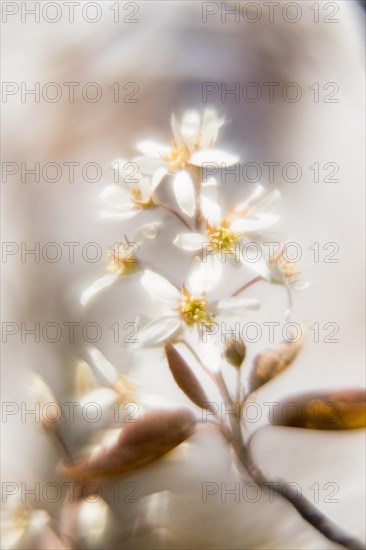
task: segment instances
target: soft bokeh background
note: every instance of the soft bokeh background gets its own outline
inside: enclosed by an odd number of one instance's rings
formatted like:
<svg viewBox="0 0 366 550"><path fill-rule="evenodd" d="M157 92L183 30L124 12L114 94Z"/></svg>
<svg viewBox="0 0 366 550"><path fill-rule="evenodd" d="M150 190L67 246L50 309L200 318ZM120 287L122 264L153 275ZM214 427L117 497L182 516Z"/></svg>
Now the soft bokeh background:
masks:
<svg viewBox="0 0 366 550"><path fill-rule="evenodd" d="M220 145L239 154L243 162L298 162L305 173L300 182L292 185L278 178L275 183L283 194L281 231L303 246L303 276L312 283L310 289L295 296L294 319L311 323L337 322L340 328L338 344L313 343L310 338L294 367L272 383L258 397L258 401L275 401L299 390L364 386L363 356L364 342L363 292L364 106L363 10L358 2L332 2L339 7L338 24L313 23L310 2L303 2L302 20L291 25L279 17L272 24L264 18L256 24L213 18L202 24L201 2L152 2L139 2L139 24L114 24L109 2L102 2L103 16L95 25L83 21L77 9L74 24L62 17L58 24L21 22L18 14L3 24L3 82L32 83L98 82L104 93L99 103L87 103L77 91L74 104L63 98L58 103L35 102L30 95L24 103L18 94L3 102L3 161L33 163L96 162L103 168L103 177L96 183L84 182L77 168L75 182L68 182L66 169L59 183L34 182L31 177L23 184L16 175L3 184L3 241L34 243L96 242L105 248L142 223L141 219L122 224L102 222L98 217L100 190L112 181L111 159L134 156L136 141L147 138L169 139L170 112L182 113L187 108L203 109L201 90L203 81L225 82L228 88L238 82L298 82L304 91L302 100L294 104L284 101L249 103L221 102L218 95L208 102L229 120L221 134ZM121 548L335 548L304 522L285 502L268 503L264 498L257 503L220 501L218 497L202 503L201 482L233 483L239 479L223 439L207 426L168 458L129 477L140 486L140 498L164 491L156 501L142 499L138 505L122 503L115 507ZM187 403L169 374L161 352L142 353L139 362L113 340L109 325L134 320L136 310L154 315L154 306L140 291L138 280L127 280L106 293L84 312L78 302L82 289L103 273L104 262L87 263L77 253L75 262L35 263L31 257L23 264L18 254L3 264L3 321L33 323L98 322L105 329L98 347L121 372L128 373L144 391L161 395L179 403ZM365 441L363 433L298 432L279 428L262 432L255 445L255 455L269 474L297 482L310 498L312 484L337 483L339 503L319 502L319 509L364 540L365 493L364 489ZM3 349L2 392L5 401L30 402L29 389L34 371L43 375L61 399L69 394L76 358L88 358L86 347L77 330L75 342L34 343L31 337L24 343L15 335ZM58 458L38 425L15 416L3 425L3 480L30 483L58 479L54 471ZM178 227L169 219L166 232L158 243L147 246L145 255L178 283L188 263L170 243ZM284 294L259 284L247 294L264 300L263 311L252 320L283 321ZM337 242L340 248L338 264L313 263L310 244ZM338 184L313 182L313 173L307 168L315 163L337 162L340 167ZM314 103L309 88L314 82L339 84L338 104ZM115 83L137 82L139 89L137 103L115 103L108 87ZM229 204L252 189L250 183L229 184L225 199ZM144 533L136 520L143 509L157 528ZM238 286L234 279L220 286L216 293L225 292L225 285ZM264 339L250 353L267 346Z"/></svg>

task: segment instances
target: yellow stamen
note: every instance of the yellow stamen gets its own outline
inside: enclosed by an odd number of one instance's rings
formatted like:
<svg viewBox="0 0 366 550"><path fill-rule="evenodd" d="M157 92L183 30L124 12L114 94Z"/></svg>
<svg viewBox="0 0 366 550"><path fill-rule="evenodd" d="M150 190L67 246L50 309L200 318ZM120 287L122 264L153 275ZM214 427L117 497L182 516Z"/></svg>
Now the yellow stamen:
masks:
<svg viewBox="0 0 366 550"><path fill-rule="evenodd" d="M187 146L185 144L177 145L173 142L171 149L168 153L162 154L162 158L166 163L168 167L169 171L175 172L186 168L189 164L189 160L191 153Z"/></svg>
<svg viewBox="0 0 366 550"><path fill-rule="evenodd" d="M132 188L130 191L131 196L131 200L140 208L145 209L150 208L153 204L152 198L150 197L147 201L143 201L142 198L142 194L140 189L138 188Z"/></svg>
<svg viewBox="0 0 366 550"><path fill-rule="evenodd" d="M210 244L213 244L216 250L227 253L229 255L235 254L235 245L239 240L240 234L230 230L230 222L224 218L220 223L221 224L215 226L211 226L207 223L206 229Z"/></svg>
<svg viewBox="0 0 366 550"><path fill-rule="evenodd" d="M287 282L291 282L290 283L298 281L301 275L301 273L295 262L290 262L284 259L282 259L282 260L278 262L278 267L281 273Z"/></svg>
<svg viewBox="0 0 366 550"><path fill-rule="evenodd" d="M210 324L214 322L208 311L207 297L203 296L194 296L185 288L183 288L182 294L181 298L178 303L177 309L182 319L188 326L192 326L197 323Z"/></svg>
<svg viewBox="0 0 366 550"><path fill-rule="evenodd" d="M133 251L134 244L126 242L119 242L118 245L117 250L110 250L108 253L108 257L110 258L111 262L108 267L108 271L112 273L118 271L122 274L128 274L135 270L138 264L138 259L136 255Z"/></svg>

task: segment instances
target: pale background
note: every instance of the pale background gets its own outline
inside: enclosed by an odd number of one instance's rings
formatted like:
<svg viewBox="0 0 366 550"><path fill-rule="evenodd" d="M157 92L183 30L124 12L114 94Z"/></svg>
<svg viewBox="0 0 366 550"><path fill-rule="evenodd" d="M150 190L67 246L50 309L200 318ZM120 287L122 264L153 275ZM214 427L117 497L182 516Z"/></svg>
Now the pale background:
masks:
<svg viewBox="0 0 366 550"><path fill-rule="evenodd" d="M276 400L299 390L364 386L363 354L364 344L363 292L364 116L364 62L362 50L363 12L356 2L339 2L339 24L313 24L308 15L292 26L281 21L248 24L222 23L216 18L202 25L200 2L140 2L140 23L133 25L114 24L104 2L103 20L91 26L76 15L75 24L22 23L14 15L4 27L3 81L28 82L99 82L106 95L98 102L24 102L14 95L3 106L4 160L20 162L97 162L105 169L99 183L61 181L57 183L21 183L15 176L3 185L3 241L32 242L96 241L106 247L143 222L103 223L98 218L100 190L113 179L107 166L116 157L134 155L136 140L149 138L168 139L170 114L192 107L202 109L201 88L202 81L237 82L296 81L306 90L313 83L337 82L340 87L339 104L314 104L309 93L298 103L222 103L217 99L211 103L230 121L221 134L220 145L239 153L242 161L298 162L302 167L334 161L340 165L339 184L313 183L311 170L297 185L277 180L275 185L283 192L281 230L304 247L303 274L312 284L308 291L296 294L294 318L300 321L340 324L339 344L308 343L293 368L265 389L257 399ZM208 428L199 431L182 450L159 464L147 467L130 478L140 485L140 496L167 490L173 492L166 512L160 502L158 520L165 529L131 536L136 511L133 505L120 505L118 512L125 548L157 547L198 548L334 548L283 503L269 504L263 499L258 504L222 502L217 498L201 503L201 483L207 481L234 483L238 480L222 438ZM80 260L71 265L66 259L56 264L21 262L16 257L3 264L3 321L29 322L97 321L104 327L133 320L136 310L154 314L154 306L139 290L138 281L126 281L107 293L85 312L77 305L81 290L104 272L102 262L91 264ZM256 455L267 472L298 482L310 498L313 482L339 484L338 504L319 503L319 508L354 534L364 539L364 433L312 433L275 429L257 437ZM87 357L83 343L22 344L14 337L3 351L2 398L7 401L27 401L32 370L44 374L57 395L67 395L76 357ZM57 459L40 429L30 421L22 425L18 417L3 425L3 480L19 481L51 480ZM113 342L108 330L98 346L121 372L128 372L146 390L184 404L184 397L174 385L159 351L142 355L141 365L131 365L129 354ZM177 264L178 252L169 243L178 227L171 221L158 250L151 245L150 256L174 282L181 280L182 264ZM340 247L339 264L314 263L308 247L314 242L337 242ZM116 82L138 82L139 104L114 103L107 87ZM282 320L283 292L275 288L268 303L254 320ZM228 201L251 188L243 183L229 186ZM260 284L247 294L265 300L267 289Z"/></svg>

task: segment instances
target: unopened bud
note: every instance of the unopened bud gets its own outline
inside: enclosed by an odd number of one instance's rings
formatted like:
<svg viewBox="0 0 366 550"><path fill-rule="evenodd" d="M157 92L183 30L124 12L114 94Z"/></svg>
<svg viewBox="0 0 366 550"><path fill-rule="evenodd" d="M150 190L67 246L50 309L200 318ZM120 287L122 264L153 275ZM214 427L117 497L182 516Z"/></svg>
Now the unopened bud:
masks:
<svg viewBox="0 0 366 550"><path fill-rule="evenodd" d="M246 354L246 347L244 341L241 339L238 340L232 337L225 345L224 350L224 357L230 364L236 368L240 368L245 358Z"/></svg>

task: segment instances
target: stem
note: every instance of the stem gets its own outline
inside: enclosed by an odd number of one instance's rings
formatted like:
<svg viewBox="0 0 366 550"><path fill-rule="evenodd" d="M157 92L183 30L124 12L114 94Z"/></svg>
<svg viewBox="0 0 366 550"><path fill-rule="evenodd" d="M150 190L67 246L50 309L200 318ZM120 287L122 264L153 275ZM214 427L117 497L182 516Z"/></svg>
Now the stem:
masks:
<svg viewBox="0 0 366 550"><path fill-rule="evenodd" d="M237 382L236 391L236 398L237 402L241 403L242 399L242 395L241 377L241 369L239 368L237 368L237 379L236 384Z"/></svg>
<svg viewBox="0 0 366 550"><path fill-rule="evenodd" d="M232 418L232 414L229 414L231 427L233 436L233 440L232 444L238 455L244 444L242 436L240 421L240 413L239 414L239 420L236 418ZM219 372L215 373L215 380L222 397L225 404L229 404L233 409L234 416L236 417L235 403L233 401L231 397L225 381L220 370ZM240 410L240 403L238 403L239 407L239 412Z"/></svg>
<svg viewBox="0 0 366 550"><path fill-rule="evenodd" d="M285 321L288 322L290 321L292 313L292 297L290 289L288 285L286 283L285 285L286 292L287 294L288 304L288 308L285 313Z"/></svg>
<svg viewBox="0 0 366 550"><path fill-rule="evenodd" d="M195 199L196 203L195 212L195 229L200 230L202 216L201 218L201 211L200 200L202 181L202 174L201 169L192 169L191 173L194 184L195 192Z"/></svg>
<svg viewBox="0 0 366 550"><path fill-rule="evenodd" d="M254 278L242 286L234 292L231 296L234 297L238 295L245 290L254 284L262 280L262 278L259 274L258 276Z"/></svg>
<svg viewBox="0 0 366 550"><path fill-rule="evenodd" d="M253 480L260 486L265 488L269 488L279 494L293 506L301 516L306 521L315 528L328 539L350 550L364 550L363 543L347 533L327 517L312 504L307 498L302 495L291 495L286 488L286 483L282 480L272 481L268 480L260 468L258 468L255 464L248 446L243 446L238 454L240 461Z"/></svg>
<svg viewBox="0 0 366 550"><path fill-rule="evenodd" d="M190 352L203 369L209 376L211 379L215 380L215 378L213 372L204 365L199 356L192 346L184 339L180 339L176 342L182 343Z"/></svg>
<svg viewBox="0 0 366 550"><path fill-rule="evenodd" d="M302 518L315 528L328 539L350 550L364 550L364 546L361 542L347 533L328 518L319 510L305 497L297 494L291 495L287 489L287 483L283 480L279 479L276 481L268 480L264 473L255 463L250 449L250 445L254 437L260 430L259 429L250 436L246 443L242 441L241 445L234 447L238 458L241 464L256 484L264 488L271 489L280 495L286 500L295 508Z"/></svg>
<svg viewBox="0 0 366 550"><path fill-rule="evenodd" d="M207 422L219 430L228 443L232 443L233 438L231 430L228 429L226 425L222 424L221 420L219 422L208 418L206 422L200 422L200 426L207 426Z"/></svg>
<svg viewBox="0 0 366 550"><path fill-rule="evenodd" d="M158 207L162 208L166 210L171 214L175 216L180 222L184 224L186 228L190 231L192 231L191 227L181 215L172 207L166 204L162 203L154 203L156 207Z"/></svg>

